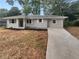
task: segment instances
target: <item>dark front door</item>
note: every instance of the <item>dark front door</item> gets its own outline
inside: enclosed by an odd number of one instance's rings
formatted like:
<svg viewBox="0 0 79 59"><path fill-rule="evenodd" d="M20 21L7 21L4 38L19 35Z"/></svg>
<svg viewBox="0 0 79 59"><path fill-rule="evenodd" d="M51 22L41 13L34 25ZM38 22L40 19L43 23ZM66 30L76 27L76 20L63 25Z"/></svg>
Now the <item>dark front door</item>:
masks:
<svg viewBox="0 0 79 59"><path fill-rule="evenodd" d="M20 19L19 22L19 27L23 27L23 19Z"/></svg>

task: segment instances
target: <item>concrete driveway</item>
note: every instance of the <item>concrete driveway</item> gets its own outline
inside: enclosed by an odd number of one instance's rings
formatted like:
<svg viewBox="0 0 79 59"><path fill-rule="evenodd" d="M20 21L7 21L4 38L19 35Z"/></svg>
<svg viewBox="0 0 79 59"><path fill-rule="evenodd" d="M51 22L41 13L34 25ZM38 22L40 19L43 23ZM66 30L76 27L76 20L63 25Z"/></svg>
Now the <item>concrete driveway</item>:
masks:
<svg viewBox="0 0 79 59"><path fill-rule="evenodd" d="M73 36L68 32L64 29L63 28L61 29L55 29L49 28L48 31L48 44L47 48L46 59L79 59L79 40Z"/></svg>

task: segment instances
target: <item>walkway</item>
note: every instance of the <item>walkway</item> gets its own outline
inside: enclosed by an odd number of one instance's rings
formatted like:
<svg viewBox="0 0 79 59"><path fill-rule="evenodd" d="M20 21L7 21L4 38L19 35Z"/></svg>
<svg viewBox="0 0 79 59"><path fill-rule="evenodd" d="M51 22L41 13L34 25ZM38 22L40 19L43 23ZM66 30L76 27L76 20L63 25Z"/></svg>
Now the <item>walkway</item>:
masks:
<svg viewBox="0 0 79 59"><path fill-rule="evenodd" d="M47 50L46 59L79 59L79 40L77 39L64 29L50 29L52 28L48 29L48 45Z"/></svg>

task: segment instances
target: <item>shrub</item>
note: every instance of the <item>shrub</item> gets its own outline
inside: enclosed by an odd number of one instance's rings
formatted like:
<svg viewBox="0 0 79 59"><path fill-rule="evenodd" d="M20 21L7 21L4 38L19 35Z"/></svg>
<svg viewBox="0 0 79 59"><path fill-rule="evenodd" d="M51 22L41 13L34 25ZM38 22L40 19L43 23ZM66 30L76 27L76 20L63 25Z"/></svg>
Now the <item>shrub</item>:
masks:
<svg viewBox="0 0 79 59"><path fill-rule="evenodd" d="M74 21L72 22L73 26L79 26L79 20Z"/></svg>
<svg viewBox="0 0 79 59"><path fill-rule="evenodd" d="M72 26L72 22L68 21L64 21L64 27L67 27Z"/></svg>

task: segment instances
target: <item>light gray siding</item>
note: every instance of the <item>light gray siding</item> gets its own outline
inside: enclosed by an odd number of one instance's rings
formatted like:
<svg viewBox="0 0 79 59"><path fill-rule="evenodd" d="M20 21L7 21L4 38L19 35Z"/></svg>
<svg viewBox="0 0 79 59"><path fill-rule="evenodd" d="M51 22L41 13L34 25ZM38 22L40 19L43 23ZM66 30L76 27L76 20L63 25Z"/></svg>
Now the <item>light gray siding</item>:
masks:
<svg viewBox="0 0 79 59"><path fill-rule="evenodd" d="M18 29L25 29L25 28L34 28L34 29L47 29L47 28L63 28L63 22L65 18L68 18L64 16L46 15L45 16L41 16L41 15L31 15L31 16L26 16L27 15L11 16L11 17L6 17L2 19L7 19L7 28L18 28ZM19 28L19 20L23 19L23 27L20 26ZM16 19L16 23L11 23L9 22L9 19ZM31 21L32 23L31 24L29 23L29 24L27 24L27 19L31 19ZM43 22L39 22L39 19L43 19ZM56 23L53 23L53 20L56 20ZM22 23L20 22L21 24L20 25L22 25ZM20 19L20 18L22 18Z"/></svg>
<svg viewBox="0 0 79 59"><path fill-rule="evenodd" d="M57 17L56 16L55 17L53 16L53 17L50 17L50 16L49 17L46 17L46 16L38 16L39 17L31 16L31 17L29 16L29 17L25 17L23 16L23 17L17 16L17 17L8 17L8 18L4 18L7 19L7 28L17 28L17 29L33 28L33 29L47 29L47 28L63 28L63 21L64 21L65 17ZM16 23L11 23L9 22L11 19L16 19ZM31 23L27 23L27 20L31 20ZM23 23L19 22L21 20L23 19ZM42 19L42 22L39 21L39 19ZM22 25L23 24L23 27L22 26L19 26L19 24ZM52 21L55 20L55 22ZM10 19L10 20L9 19ZM20 24L21 23L21 24Z"/></svg>
<svg viewBox="0 0 79 59"><path fill-rule="evenodd" d="M17 19L16 22L17 23L10 23L10 20L8 18L7 23L7 28L17 28L18 26L17 20L18 21Z"/></svg>
<svg viewBox="0 0 79 59"><path fill-rule="evenodd" d="M63 20L61 19L57 20L57 19L53 19L48 22L48 27L51 28L63 28ZM56 22L57 23L53 23L53 20L56 20Z"/></svg>
<svg viewBox="0 0 79 59"><path fill-rule="evenodd" d="M23 27L19 27L19 21L20 20L16 19L16 23L10 23L10 22L9 18L7 21L7 28L13 28L20 29L24 29L25 27L25 20L23 20Z"/></svg>
<svg viewBox="0 0 79 59"><path fill-rule="evenodd" d="M16 23L10 23L9 19L8 21L7 19L7 28L14 28L21 29L28 28L41 29L54 28L63 28L63 19L53 19L47 20L43 19L42 22L39 22L38 18L37 20L31 19L31 23L27 23L27 20L23 19L23 27L19 27L19 19L16 19ZM53 23L53 20L56 20L56 23Z"/></svg>
<svg viewBox="0 0 79 59"><path fill-rule="evenodd" d="M39 20L32 20L32 23L31 24L27 24L27 21L26 23L26 27L38 29L47 29L47 20L43 20L42 22L39 22Z"/></svg>

